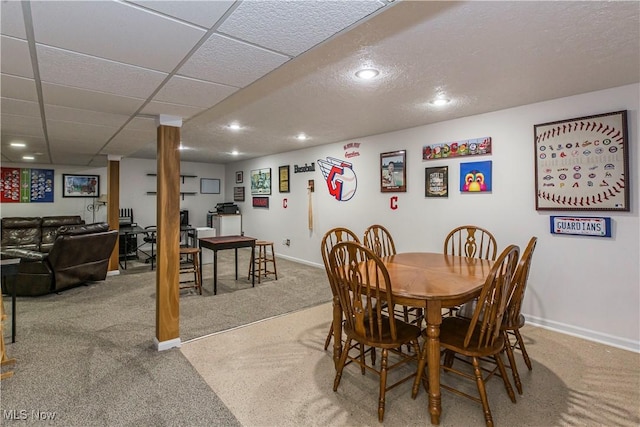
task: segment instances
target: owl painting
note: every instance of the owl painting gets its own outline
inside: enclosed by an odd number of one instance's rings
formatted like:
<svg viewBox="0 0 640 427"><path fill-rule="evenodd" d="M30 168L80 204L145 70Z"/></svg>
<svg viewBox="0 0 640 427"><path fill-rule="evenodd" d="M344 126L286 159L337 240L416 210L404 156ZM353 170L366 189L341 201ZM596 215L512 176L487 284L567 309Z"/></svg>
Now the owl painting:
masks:
<svg viewBox="0 0 640 427"><path fill-rule="evenodd" d="M485 161L481 162L460 163L460 191L464 193L469 192L487 192L491 191L491 180L492 161Z"/></svg>

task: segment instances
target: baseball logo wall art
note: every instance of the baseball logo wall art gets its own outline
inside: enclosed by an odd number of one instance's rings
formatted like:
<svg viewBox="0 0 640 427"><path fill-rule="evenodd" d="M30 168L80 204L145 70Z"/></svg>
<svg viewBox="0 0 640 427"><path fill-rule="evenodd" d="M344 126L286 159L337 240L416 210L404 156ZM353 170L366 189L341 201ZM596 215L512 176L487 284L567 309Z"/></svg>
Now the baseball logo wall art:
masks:
<svg viewBox="0 0 640 427"><path fill-rule="evenodd" d="M548 123L534 126L536 186L536 210L588 210L611 211L629 211L628 161L626 110L610 113Z"/></svg>

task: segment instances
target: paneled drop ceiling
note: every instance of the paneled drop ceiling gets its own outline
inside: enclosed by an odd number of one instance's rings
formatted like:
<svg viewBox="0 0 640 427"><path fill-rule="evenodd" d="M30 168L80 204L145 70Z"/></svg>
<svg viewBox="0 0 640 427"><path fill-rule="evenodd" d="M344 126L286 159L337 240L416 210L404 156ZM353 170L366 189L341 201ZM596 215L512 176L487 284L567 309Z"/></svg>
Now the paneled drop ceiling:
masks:
<svg viewBox="0 0 640 427"><path fill-rule="evenodd" d="M367 0L331 1L305 0L254 1L1 1L1 150L3 162L23 162L22 155L33 154L35 163L98 166L106 164L107 155L155 159L156 116L164 114L183 118L181 160L223 163L372 135L632 83L640 82L640 2L521 2L450 2ZM366 82L355 77L355 72L362 67L378 68L380 75ZM428 103L440 94L452 101L441 108ZM27 147L15 150L9 143L23 141ZM309 136L304 142L295 138L301 132ZM240 130L230 130L230 123L240 124Z"/></svg>

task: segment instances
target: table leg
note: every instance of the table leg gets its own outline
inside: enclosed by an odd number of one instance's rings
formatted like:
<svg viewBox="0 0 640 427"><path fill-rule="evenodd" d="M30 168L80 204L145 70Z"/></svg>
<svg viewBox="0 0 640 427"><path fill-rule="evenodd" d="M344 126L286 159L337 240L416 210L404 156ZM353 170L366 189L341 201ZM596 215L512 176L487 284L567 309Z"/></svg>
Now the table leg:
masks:
<svg viewBox="0 0 640 427"><path fill-rule="evenodd" d="M237 282L238 278L238 250L239 249L235 248L235 279Z"/></svg>
<svg viewBox="0 0 640 427"><path fill-rule="evenodd" d="M15 343L16 331L16 293L17 283L14 283L14 285L12 291L12 343Z"/></svg>
<svg viewBox="0 0 640 427"><path fill-rule="evenodd" d="M127 269L127 260L128 250L127 245L128 241L128 237L127 233L125 233L124 237L124 269Z"/></svg>
<svg viewBox="0 0 640 427"><path fill-rule="evenodd" d="M255 245L252 245L251 248L251 262L252 276L252 287L255 287Z"/></svg>
<svg viewBox="0 0 640 427"><path fill-rule="evenodd" d="M213 266L214 289L214 295L218 294L217 293L217 250L213 250L214 255Z"/></svg>
<svg viewBox="0 0 640 427"><path fill-rule="evenodd" d="M440 345L439 341L440 327L442 320L441 307L442 309L441 301L437 300L428 300L426 309L427 325L426 333L427 337L427 348L429 387L429 409L432 424L438 425L441 413L440 373Z"/></svg>

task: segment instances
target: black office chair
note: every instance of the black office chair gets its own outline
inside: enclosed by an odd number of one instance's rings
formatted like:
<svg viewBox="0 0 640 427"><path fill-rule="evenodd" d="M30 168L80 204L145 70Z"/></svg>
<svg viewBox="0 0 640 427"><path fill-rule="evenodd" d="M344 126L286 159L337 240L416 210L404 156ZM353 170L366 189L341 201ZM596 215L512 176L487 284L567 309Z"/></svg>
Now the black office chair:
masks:
<svg viewBox="0 0 640 427"><path fill-rule="evenodd" d="M151 269L154 270L154 263L156 258L156 254L154 251L155 245L157 242L157 238L156 236L157 230L156 226L147 226L143 235L143 241L147 244L151 245L150 253L144 250L139 251L143 253L148 256L145 260L145 263L151 263Z"/></svg>

